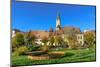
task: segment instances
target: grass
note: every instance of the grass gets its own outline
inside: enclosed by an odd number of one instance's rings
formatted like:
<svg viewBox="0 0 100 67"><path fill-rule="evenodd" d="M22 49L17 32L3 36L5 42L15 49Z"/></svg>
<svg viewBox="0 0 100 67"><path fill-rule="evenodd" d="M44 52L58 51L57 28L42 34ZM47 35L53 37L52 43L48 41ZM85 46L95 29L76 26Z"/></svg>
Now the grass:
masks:
<svg viewBox="0 0 100 67"><path fill-rule="evenodd" d="M56 52L60 52L58 51L62 52L61 51L66 53L64 57L55 59L45 60L31 60L26 57L28 56L13 56L12 59L12 64L15 65L31 65L44 64L51 64L64 63L78 62L82 62L95 61L96 59L95 54L95 50L93 49L88 50L86 49L80 49L76 50L72 49L74 50L70 49L63 49L59 50L56 50ZM52 50L51 52L53 52Z"/></svg>

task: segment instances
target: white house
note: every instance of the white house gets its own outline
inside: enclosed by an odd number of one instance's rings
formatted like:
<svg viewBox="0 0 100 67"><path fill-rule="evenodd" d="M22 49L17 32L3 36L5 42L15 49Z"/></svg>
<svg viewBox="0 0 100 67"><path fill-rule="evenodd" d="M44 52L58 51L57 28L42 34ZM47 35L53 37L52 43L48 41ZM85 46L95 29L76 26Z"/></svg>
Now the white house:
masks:
<svg viewBox="0 0 100 67"><path fill-rule="evenodd" d="M17 32L21 32L21 31L17 29L13 29L12 32L12 39L16 34Z"/></svg>

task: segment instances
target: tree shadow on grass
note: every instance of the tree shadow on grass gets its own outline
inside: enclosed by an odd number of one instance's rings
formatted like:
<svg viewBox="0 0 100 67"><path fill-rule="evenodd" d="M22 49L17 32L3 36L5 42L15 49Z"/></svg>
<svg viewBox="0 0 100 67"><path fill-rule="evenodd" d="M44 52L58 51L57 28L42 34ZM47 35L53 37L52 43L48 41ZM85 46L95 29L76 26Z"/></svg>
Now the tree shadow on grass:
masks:
<svg viewBox="0 0 100 67"><path fill-rule="evenodd" d="M69 57L74 55L74 53L68 52L63 56L65 57Z"/></svg>

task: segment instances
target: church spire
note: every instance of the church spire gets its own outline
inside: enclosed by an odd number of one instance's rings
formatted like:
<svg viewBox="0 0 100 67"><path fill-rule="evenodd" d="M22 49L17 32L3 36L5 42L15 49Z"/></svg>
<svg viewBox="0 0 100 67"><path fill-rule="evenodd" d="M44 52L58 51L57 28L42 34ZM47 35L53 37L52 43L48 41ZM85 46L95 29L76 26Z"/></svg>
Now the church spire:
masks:
<svg viewBox="0 0 100 67"><path fill-rule="evenodd" d="M57 12L56 24L56 31L59 31L61 26L61 21L60 14L61 13Z"/></svg>

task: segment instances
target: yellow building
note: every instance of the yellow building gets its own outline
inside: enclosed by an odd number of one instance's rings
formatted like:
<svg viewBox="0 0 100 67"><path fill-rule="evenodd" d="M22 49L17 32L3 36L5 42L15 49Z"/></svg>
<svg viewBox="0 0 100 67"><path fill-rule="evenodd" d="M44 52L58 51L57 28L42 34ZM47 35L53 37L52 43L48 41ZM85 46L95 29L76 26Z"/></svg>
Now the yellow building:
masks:
<svg viewBox="0 0 100 67"><path fill-rule="evenodd" d="M78 43L82 46L84 45L84 34L76 34L77 39Z"/></svg>

